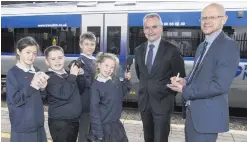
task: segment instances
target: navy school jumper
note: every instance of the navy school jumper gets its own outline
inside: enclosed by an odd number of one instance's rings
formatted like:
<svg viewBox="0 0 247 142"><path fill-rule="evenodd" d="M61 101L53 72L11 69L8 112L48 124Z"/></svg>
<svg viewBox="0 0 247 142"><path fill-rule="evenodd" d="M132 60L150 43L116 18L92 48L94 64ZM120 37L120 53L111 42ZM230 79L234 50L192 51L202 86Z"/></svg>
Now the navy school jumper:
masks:
<svg viewBox="0 0 247 142"><path fill-rule="evenodd" d="M94 80L95 74L95 67L96 69L95 63L96 65L95 60L91 59L88 58L83 55L82 55L77 59L81 59L85 64L83 67L84 73L83 75L78 75L77 82L78 82L79 90L81 95L82 105L82 113L89 113L90 111L90 99L91 91L90 93L91 86Z"/></svg>
<svg viewBox="0 0 247 142"><path fill-rule="evenodd" d="M8 71L6 80L7 96L7 103L9 111L9 115L11 126L11 131L13 132L17 132L21 133L26 132L32 132L44 126L44 110L43 106L42 97L43 95L41 91L37 90L30 86L31 82L33 78L34 74L29 72L25 72L21 69L19 68L15 65ZM37 70L39 69L35 68L37 72Z"/></svg>
<svg viewBox="0 0 247 142"><path fill-rule="evenodd" d="M122 103L125 95L126 95L130 88L130 81L125 79L121 82L120 80L116 78L116 79L105 81L107 82L101 82L96 79L93 83L91 89L92 90L91 99L91 127L93 135L98 138L102 138L104 133L103 130L104 125L110 123L114 122L119 121L121 116L122 110Z"/></svg>
<svg viewBox="0 0 247 142"><path fill-rule="evenodd" d="M54 72L49 71L49 75L50 77L48 80L48 84L46 88L47 94L47 98L49 107L48 108L48 112L49 118L56 119L77 119L78 119L78 121L81 114L82 107L81 109L81 102L79 90L76 81L77 76L70 74L64 74L60 75Z"/></svg>

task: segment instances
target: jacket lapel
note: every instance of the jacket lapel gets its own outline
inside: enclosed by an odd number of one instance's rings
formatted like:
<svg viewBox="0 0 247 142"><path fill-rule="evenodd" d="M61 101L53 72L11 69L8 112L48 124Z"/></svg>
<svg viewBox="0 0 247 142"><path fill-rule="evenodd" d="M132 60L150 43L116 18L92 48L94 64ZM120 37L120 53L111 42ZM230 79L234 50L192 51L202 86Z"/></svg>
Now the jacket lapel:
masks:
<svg viewBox="0 0 247 142"><path fill-rule="evenodd" d="M162 60L163 62L162 58L163 59L165 54L164 54L167 48L165 47L164 43L165 42L161 39L157 52L153 63L150 75L153 76L158 69L159 69L159 65L161 65Z"/></svg>
<svg viewBox="0 0 247 142"><path fill-rule="evenodd" d="M195 76L198 72L199 73L203 66L205 62L211 58L210 56L214 54L211 53L215 51L215 48L220 40L224 35L224 32L221 32L217 38L216 36L216 38L210 46L208 50L201 63L202 64L199 64L198 68L195 74Z"/></svg>
<svg viewBox="0 0 247 142"><path fill-rule="evenodd" d="M148 71L148 70L145 63L145 59L147 48L147 44L149 43L145 42L143 45L143 47L141 49L141 57L142 55L141 60L142 64L144 69L147 74L149 74Z"/></svg>

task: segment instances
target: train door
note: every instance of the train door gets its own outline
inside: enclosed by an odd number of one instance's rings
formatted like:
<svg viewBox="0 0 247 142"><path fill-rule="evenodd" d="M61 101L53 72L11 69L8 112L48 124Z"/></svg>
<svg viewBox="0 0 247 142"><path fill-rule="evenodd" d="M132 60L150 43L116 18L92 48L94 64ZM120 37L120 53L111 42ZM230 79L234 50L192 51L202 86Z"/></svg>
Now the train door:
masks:
<svg viewBox="0 0 247 142"><path fill-rule="evenodd" d="M121 65L118 73L117 74L120 78L124 77L124 73L126 65L127 53L130 52L126 50L130 49L126 46L128 46L128 15L129 14L126 13L122 14L84 14L82 15L82 19L81 32L82 34L89 31L94 33L96 36L97 40L97 44L96 53L100 51L102 52L113 53L118 56ZM128 101L133 101L137 100L137 96L134 96L130 94L126 96L125 100ZM132 71L134 67L132 64Z"/></svg>
<svg viewBox="0 0 247 142"><path fill-rule="evenodd" d="M93 32L96 36L97 40L97 44L95 53L100 52L98 51L104 52L113 53L119 57L121 63L123 63L123 60L125 60L126 53L128 48L127 47L127 36L128 38L127 31L127 14L83 14L82 17L81 33L90 32L88 31Z"/></svg>

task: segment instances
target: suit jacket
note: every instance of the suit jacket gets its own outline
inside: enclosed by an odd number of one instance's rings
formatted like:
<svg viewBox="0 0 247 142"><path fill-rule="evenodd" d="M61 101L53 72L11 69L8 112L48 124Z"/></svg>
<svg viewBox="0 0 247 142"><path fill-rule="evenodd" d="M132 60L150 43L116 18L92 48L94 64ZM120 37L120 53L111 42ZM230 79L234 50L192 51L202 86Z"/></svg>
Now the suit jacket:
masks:
<svg viewBox="0 0 247 142"><path fill-rule="evenodd" d="M198 68L195 73L193 80L188 84L184 87L182 93L184 100L190 100L190 107L192 119L195 128L198 132L203 133L214 133L225 132L229 130L229 120L228 97L228 91L234 78L235 74L237 70L240 59L240 50L237 45L237 43L222 32L216 38L211 45ZM202 51L203 46L204 45L200 44L197 50L195 58L199 58L198 57Z"/></svg>
<svg viewBox="0 0 247 142"><path fill-rule="evenodd" d="M184 61L181 55L176 46L167 41L161 40L152 67L151 72L149 73L145 63L145 58L148 41L139 46L135 50L135 63L136 73L139 80L138 102L138 106L141 111L145 111L144 110L148 102L154 112L158 114L163 114L167 112L167 110L172 110L170 109L174 104L174 98L176 93L167 87L166 85L170 83L170 79L172 76L176 76L178 71L183 78L185 75ZM167 97L170 95L174 96L174 97Z"/></svg>

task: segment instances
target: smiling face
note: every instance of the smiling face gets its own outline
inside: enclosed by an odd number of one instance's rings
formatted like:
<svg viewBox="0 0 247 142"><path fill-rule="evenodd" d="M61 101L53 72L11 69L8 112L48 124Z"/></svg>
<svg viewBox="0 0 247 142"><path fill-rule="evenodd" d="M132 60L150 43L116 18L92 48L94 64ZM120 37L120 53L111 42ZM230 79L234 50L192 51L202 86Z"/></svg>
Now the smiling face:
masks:
<svg viewBox="0 0 247 142"><path fill-rule="evenodd" d="M162 27L161 22L158 17L147 17L144 21L144 33L149 42L153 42L159 39L160 37L161 39L161 34L163 30Z"/></svg>
<svg viewBox="0 0 247 142"><path fill-rule="evenodd" d="M64 64L65 60L64 53L62 51L58 50L54 50L49 52L47 57L46 60L47 65L53 70L58 72L62 72L64 68Z"/></svg>
<svg viewBox="0 0 247 142"><path fill-rule="evenodd" d="M224 6L223 8L221 5L216 4L212 4L206 7L205 7L201 14L201 28L203 32L206 36L210 36L211 35L217 31L221 30L226 22L227 20L227 16L225 14Z"/></svg>
<svg viewBox="0 0 247 142"><path fill-rule="evenodd" d="M110 75L111 77L115 69L116 63L115 61L109 58L105 58L102 63L99 63L98 65L100 74L106 78L110 77Z"/></svg>
<svg viewBox="0 0 247 142"><path fill-rule="evenodd" d="M83 43L80 44L80 49L81 47L82 53L83 53L89 56L92 56L93 52L95 51L96 43L94 40L85 39L83 42Z"/></svg>
<svg viewBox="0 0 247 142"><path fill-rule="evenodd" d="M17 53L19 57L19 60L20 64L21 64L26 67L29 68L30 68L30 67L34 62L36 58L38 50L38 47L36 46L28 46L26 47L20 51L21 50L17 49Z"/></svg>

